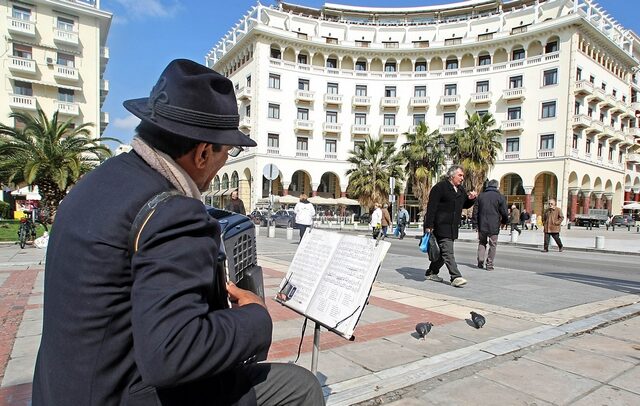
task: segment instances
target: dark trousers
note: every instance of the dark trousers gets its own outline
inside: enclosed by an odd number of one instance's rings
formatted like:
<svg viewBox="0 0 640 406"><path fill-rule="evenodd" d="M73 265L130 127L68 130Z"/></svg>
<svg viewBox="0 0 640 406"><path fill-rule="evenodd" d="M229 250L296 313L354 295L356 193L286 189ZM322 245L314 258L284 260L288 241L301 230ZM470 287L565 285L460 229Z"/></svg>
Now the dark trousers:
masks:
<svg viewBox="0 0 640 406"><path fill-rule="evenodd" d="M306 230L311 226L309 225L300 224L298 223L297 225L299 229L299 233L300 239L301 240L306 232Z"/></svg>
<svg viewBox="0 0 640 406"><path fill-rule="evenodd" d="M493 268L494 260L496 252L496 248L498 240L498 234L493 235L485 233L480 232L478 233L479 239L477 254L477 259L478 263L484 263L485 261L486 246L489 245L488 252L486 256L486 265L487 269Z"/></svg>
<svg viewBox="0 0 640 406"><path fill-rule="evenodd" d="M398 225L398 229L400 233L399 238L399 239L403 239L404 238L406 234L405 232L406 224L400 223Z"/></svg>
<svg viewBox="0 0 640 406"><path fill-rule="evenodd" d="M510 233L511 231L512 233L514 229L515 230L520 234L521 234L521 231L518 226L520 225L517 223L511 223Z"/></svg>
<svg viewBox="0 0 640 406"><path fill-rule="evenodd" d="M552 236L559 249L563 249L563 245L559 236L559 233L544 233L544 250L548 250L550 239Z"/></svg>
<svg viewBox="0 0 640 406"><path fill-rule="evenodd" d="M431 262L428 270L428 274L433 275L437 275L441 267L446 264L450 274L451 281L458 277L462 276L458 269L454 254L454 240L450 238L445 238L437 236L436 237L437 242L440 249L440 256L437 261Z"/></svg>

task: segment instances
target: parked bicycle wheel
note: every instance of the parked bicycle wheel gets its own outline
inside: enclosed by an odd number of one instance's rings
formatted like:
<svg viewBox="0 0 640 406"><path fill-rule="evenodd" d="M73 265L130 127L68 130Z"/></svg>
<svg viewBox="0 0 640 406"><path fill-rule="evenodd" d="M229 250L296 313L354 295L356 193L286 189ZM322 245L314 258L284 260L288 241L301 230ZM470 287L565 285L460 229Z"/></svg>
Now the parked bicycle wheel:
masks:
<svg viewBox="0 0 640 406"><path fill-rule="evenodd" d="M24 250L28 236L28 231L25 223L22 223L19 228L18 232L20 248Z"/></svg>

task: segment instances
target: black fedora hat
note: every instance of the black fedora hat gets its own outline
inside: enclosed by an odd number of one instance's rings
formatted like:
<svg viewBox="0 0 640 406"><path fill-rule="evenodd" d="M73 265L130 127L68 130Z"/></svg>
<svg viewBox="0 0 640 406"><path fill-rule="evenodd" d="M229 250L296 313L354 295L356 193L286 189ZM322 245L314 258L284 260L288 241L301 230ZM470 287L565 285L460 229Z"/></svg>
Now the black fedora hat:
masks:
<svg viewBox="0 0 640 406"><path fill-rule="evenodd" d="M146 123L178 136L209 143L236 146L257 146L256 142L238 130L239 118L236 98L232 82L222 75L205 66L186 59L176 59L168 64L148 97L144 98L128 100L123 103L124 107Z"/></svg>

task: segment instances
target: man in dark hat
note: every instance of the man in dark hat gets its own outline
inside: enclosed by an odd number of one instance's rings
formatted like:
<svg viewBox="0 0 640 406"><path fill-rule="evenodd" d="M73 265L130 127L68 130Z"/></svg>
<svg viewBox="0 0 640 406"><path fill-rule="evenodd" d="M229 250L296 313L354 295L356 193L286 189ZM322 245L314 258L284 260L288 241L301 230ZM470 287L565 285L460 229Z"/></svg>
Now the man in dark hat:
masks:
<svg viewBox="0 0 640 406"><path fill-rule="evenodd" d="M254 363L255 358L263 358L271 345L272 321L261 297L232 285L216 285L216 263L220 242L220 224L208 215L200 197L229 156L236 156L244 146L256 146L255 142L238 130L239 117L232 82L210 69L189 60L175 60L167 66L148 98L125 101L125 107L142 120L132 144L134 151L112 158L83 178L64 199L57 212L55 231L51 234L46 260L43 332L34 375L32 405L239 405L270 404L324 405L321 388L316 378L304 368L286 364ZM153 197L172 192L151 211L134 239L129 239L132 226L142 207ZM227 309L227 297L238 305Z"/></svg>

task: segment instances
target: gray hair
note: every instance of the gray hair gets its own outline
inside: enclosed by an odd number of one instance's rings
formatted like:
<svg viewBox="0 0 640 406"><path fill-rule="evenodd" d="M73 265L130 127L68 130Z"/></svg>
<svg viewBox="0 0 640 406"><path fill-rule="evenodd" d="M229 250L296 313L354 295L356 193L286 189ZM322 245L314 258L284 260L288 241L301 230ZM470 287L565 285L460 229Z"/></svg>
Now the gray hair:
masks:
<svg viewBox="0 0 640 406"><path fill-rule="evenodd" d="M488 180L487 187L493 187L498 188L499 186L499 181L495 179Z"/></svg>
<svg viewBox="0 0 640 406"><path fill-rule="evenodd" d="M461 170L464 171L463 167L459 165L453 165L449 167L446 174L448 179L452 179L454 176L457 170Z"/></svg>

